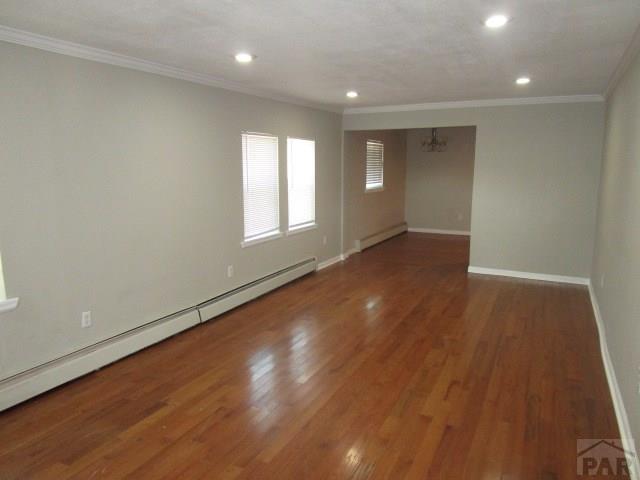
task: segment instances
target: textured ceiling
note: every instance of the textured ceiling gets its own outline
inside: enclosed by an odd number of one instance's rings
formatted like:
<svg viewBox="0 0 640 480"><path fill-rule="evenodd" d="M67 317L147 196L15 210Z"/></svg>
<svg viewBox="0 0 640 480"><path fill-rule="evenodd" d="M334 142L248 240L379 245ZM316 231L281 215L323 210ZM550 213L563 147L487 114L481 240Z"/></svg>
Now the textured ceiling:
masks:
<svg viewBox="0 0 640 480"><path fill-rule="evenodd" d="M1 0L0 21L2 25L189 70L287 98L334 107L387 105L444 101L602 93L640 21L640 0L244 0ZM513 20L502 30L489 30L483 26L483 19L495 12L507 13ZM251 65L238 65L232 55L241 49L258 56ZM533 83L523 88L513 84L516 76L530 74ZM350 88L360 91L360 99L347 100L344 93Z"/></svg>

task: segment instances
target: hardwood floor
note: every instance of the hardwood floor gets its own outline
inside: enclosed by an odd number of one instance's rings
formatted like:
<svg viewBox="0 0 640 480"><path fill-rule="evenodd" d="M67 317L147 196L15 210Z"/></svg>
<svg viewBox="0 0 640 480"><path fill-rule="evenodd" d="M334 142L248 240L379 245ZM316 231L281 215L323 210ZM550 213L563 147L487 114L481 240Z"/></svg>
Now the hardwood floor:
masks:
<svg viewBox="0 0 640 480"><path fill-rule="evenodd" d="M597 332L586 288L582 287L466 274L468 239L412 233L394 238L340 264L301 279L236 310L24 404L0 414L0 479L188 478L253 479L576 479L576 438L619 438L599 350Z"/></svg>

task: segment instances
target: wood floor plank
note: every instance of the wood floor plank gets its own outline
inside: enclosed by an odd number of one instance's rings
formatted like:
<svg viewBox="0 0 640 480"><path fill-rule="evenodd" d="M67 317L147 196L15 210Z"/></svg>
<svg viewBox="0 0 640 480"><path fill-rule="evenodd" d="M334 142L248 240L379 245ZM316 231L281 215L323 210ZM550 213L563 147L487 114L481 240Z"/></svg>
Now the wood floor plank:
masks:
<svg viewBox="0 0 640 480"><path fill-rule="evenodd" d="M466 274L469 243L465 237L410 233L393 238L345 261L292 283L220 317L0 414L0 479L166 478L247 480L252 479L564 479L576 476L576 439L620 437L600 356L597 330L585 287Z"/></svg>

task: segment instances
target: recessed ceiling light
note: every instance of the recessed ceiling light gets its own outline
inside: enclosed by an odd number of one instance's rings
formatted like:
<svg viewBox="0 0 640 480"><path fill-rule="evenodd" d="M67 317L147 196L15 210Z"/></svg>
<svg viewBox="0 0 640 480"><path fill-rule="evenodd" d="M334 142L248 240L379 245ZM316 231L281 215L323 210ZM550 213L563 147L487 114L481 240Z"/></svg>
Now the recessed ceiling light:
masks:
<svg viewBox="0 0 640 480"><path fill-rule="evenodd" d="M495 14L497 15L493 15L486 19L485 23L485 27L486 26L490 28L498 28L502 27L507 23L509 19L505 15L499 14Z"/></svg>
<svg viewBox="0 0 640 480"><path fill-rule="evenodd" d="M254 56L248 53L242 52L241 53L237 53L235 56L235 60L240 63L247 63L251 62L254 58Z"/></svg>
<svg viewBox="0 0 640 480"><path fill-rule="evenodd" d="M346 96L350 98L354 98L358 97L358 92L354 91L348 91L346 94Z"/></svg>
<svg viewBox="0 0 640 480"><path fill-rule="evenodd" d="M530 79L529 77L521 77L516 80L516 84L521 85L525 85L529 84L531 80Z"/></svg>

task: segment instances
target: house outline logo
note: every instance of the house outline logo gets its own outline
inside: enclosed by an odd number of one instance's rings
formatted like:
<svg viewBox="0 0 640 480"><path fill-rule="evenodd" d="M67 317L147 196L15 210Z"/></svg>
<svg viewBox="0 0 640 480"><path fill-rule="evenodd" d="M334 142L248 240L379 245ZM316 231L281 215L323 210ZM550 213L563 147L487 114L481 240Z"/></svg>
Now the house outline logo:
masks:
<svg viewBox="0 0 640 480"><path fill-rule="evenodd" d="M635 458L635 453L630 450L626 450L621 439L579 439L577 442L577 472L579 476L610 476L613 478L630 478L631 459Z"/></svg>

